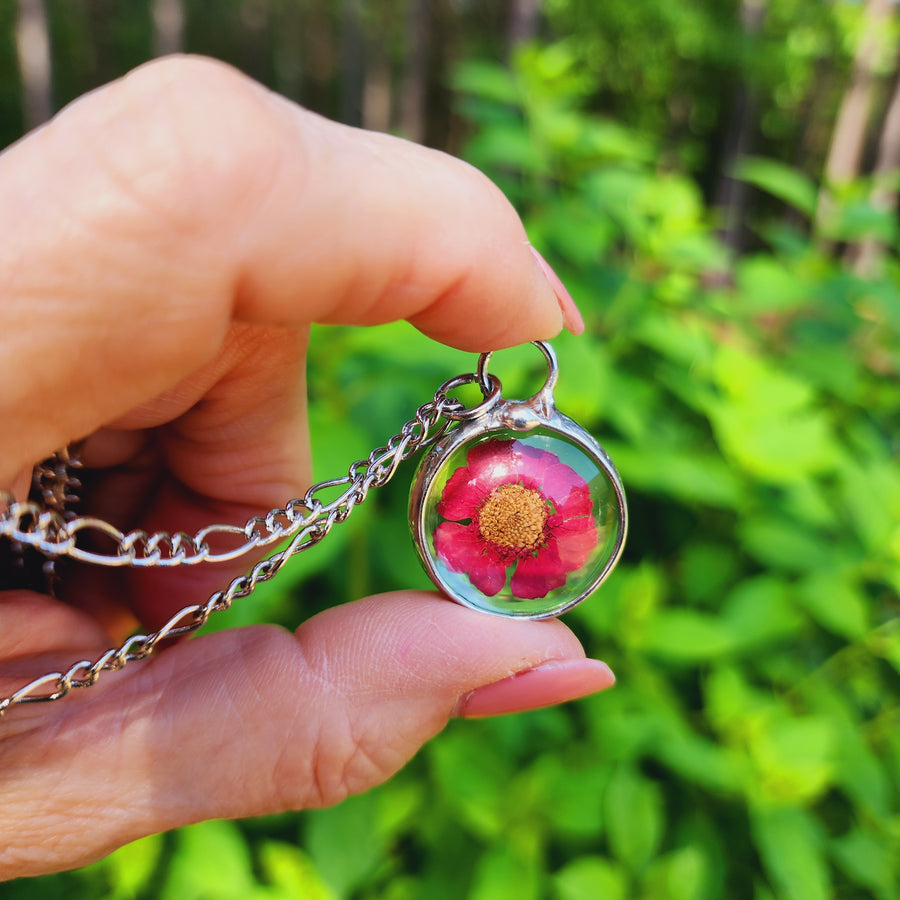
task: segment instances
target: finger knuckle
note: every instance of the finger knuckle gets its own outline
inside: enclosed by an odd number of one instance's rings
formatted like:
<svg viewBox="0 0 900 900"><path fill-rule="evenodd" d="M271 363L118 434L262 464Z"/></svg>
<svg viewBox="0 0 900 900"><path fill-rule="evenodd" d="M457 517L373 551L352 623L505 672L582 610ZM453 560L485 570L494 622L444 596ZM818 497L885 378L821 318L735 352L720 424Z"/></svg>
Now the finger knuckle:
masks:
<svg viewBox="0 0 900 900"><path fill-rule="evenodd" d="M282 128L265 89L228 65L206 58L182 56L165 58L139 68L93 98L94 108L87 113L95 127L88 137L88 149L101 175L113 184L125 206L136 203L140 213L160 217L178 235L194 233L213 223L234 220L258 192L263 192L270 172L276 166L283 141Z"/></svg>

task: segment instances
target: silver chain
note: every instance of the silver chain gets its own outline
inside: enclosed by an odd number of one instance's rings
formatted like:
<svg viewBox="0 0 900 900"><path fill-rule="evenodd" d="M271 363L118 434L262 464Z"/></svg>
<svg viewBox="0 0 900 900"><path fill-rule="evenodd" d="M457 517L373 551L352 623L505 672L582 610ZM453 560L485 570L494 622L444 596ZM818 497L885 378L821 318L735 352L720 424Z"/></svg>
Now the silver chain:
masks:
<svg viewBox="0 0 900 900"><path fill-rule="evenodd" d="M95 660L79 660L64 671L47 673L0 700L0 720L13 706L59 700L73 689L94 685L102 672L120 670L127 662L148 658L165 641L191 634L204 626L212 613L229 609L234 599L248 597L259 583L272 579L289 558L317 544L359 504L365 500L371 488L386 484L404 460L439 439L454 422L479 416L485 406L499 396L500 382L492 375L486 389L476 374L466 374L447 380L386 445L372 451L367 459L354 462L343 476L314 484L302 496L262 516L252 517L243 527L215 523L193 534L133 531L125 533L101 519L74 515L65 508L79 484L72 471L80 464L64 450L36 469L34 483L42 499L17 502L9 492L0 491L0 540L9 539L15 548L34 548L50 562L62 557L102 566L165 567L231 560L250 551L286 540L290 542L280 551L254 565L249 572L233 579L225 589L214 593L203 603L194 604L177 611L157 632L133 635ZM471 409L448 395L454 388L478 382L486 401ZM82 542L89 534L110 540L116 545L106 553L85 548ZM214 553L209 547L210 538L223 535L240 542L231 549ZM325 502L318 496L345 487L333 501Z"/></svg>

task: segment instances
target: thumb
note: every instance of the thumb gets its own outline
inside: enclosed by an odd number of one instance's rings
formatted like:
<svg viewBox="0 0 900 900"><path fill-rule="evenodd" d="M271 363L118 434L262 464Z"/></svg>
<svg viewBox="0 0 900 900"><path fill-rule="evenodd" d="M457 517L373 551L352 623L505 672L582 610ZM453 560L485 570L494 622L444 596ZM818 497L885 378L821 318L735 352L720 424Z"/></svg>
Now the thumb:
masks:
<svg viewBox="0 0 900 900"><path fill-rule="evenodd" d="M270 625L225 631L175 646L128 674L110 676L105 686L73 700L64 716L52 718L53 740L47 741L49 725L18 735L16 748L30 765L8 784L6 808L22 818L21 827L9 828L11 845L0 861L15 859L16 874L34 874L83 864L144 835L215 817L240 817L330 804L382 782L396 771L455 714L492 714L560 702L609 687L615 679L603 663L586 659L577 638L559 621L511 621L479 614L425 592L397 592L329 609L306 622L294 635ZM36 822L57 833L37 846L28 837ZM37 786L62 783L65 790L39 791ZM61 798L71 809L59 812Z"/></svg>

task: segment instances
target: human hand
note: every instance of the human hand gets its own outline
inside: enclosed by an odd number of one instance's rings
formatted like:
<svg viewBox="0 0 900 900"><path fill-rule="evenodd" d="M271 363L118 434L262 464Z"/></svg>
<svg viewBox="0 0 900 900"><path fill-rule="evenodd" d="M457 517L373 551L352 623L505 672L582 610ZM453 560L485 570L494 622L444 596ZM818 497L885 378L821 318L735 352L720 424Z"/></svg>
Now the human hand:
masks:
<svg viewBox="0 0 900 900"><path fill-rule="evenodd" d="M577 311L530 253L521 224L499 192L474 170L448 157L393 138L339 126L302 110L218 63L176 58L151 65L79 101L0 157L1 392L0 483L24 494L31 467L57 447L85 437L81 453L90 476L84 509L121 527L193 532L209 522L239 522L303 493L310 475L305 412L304 358L309 322L371 324L406 318L434 339L471 352L553 336L564 322L578 329ZM291 633L271 626L234 629L179 643L56 704L17 708L0 722L0 879L79 866L143 835L214 817L246 816L332 803L387 779L454 715L487 715L559 702L609 687L613 677L560 622L514 622L481 615L423 591L401 591L329 609ZM0 697L43 673L98 655L122 639L138 621L153 629L182 607L203 600L249 564L245 561L156 572L72 567L61 602L19 589L0 592Z"/></svg>

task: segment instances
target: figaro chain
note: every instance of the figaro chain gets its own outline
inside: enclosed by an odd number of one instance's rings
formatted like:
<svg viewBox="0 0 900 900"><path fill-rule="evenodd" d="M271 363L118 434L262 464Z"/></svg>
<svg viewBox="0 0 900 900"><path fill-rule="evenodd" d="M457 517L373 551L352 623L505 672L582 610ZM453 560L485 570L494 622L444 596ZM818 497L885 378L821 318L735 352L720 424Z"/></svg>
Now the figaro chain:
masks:
<svg viewBox="0 0 900 900"><path fill-rule="evenodd" d="M18 502L7 491L0 491L0 550L5 539L19 557L31 547L45 558L43 571L51 588L55 579L54 562L61 558L110 567L171 567L232 560L248 552L287 540L286 547L255 564L248 573L234 578L225 589L213 593L205 602L181 608L157 632L133 635L95 660L79 660L66 670L44 674L0 700L0 719L14 706L59 700L73 689L94 685L102 672L120 670L128 662L149 657L164 641L189 635L203 627L213 612L228 610L234 599L248 597L259 583L271 579L291 557L319 543L336 523L343 522L372 489L387 484L403 461L438 440L453 423L475 417L500 394L501 384L493 374L486 385L472 372L447 380L386 445L351 465L345 475L312 485L304 495L262 516L253 517L243 526L216 524L205 527L195 534L133 531L125 533L102 519L75 515L66 508L75 498L80 485L75 473L81 464L64 449L35 469L34 484L41 499ZM470 408L448 394L462 385L479 383L485 402ZM86 548L78 537L91 535L115 544L107 553ZM231 549L215 553L209 546L210 539L222 535L239 542ZM319 496L344 487L336 498L326 502Z"/></svg>

